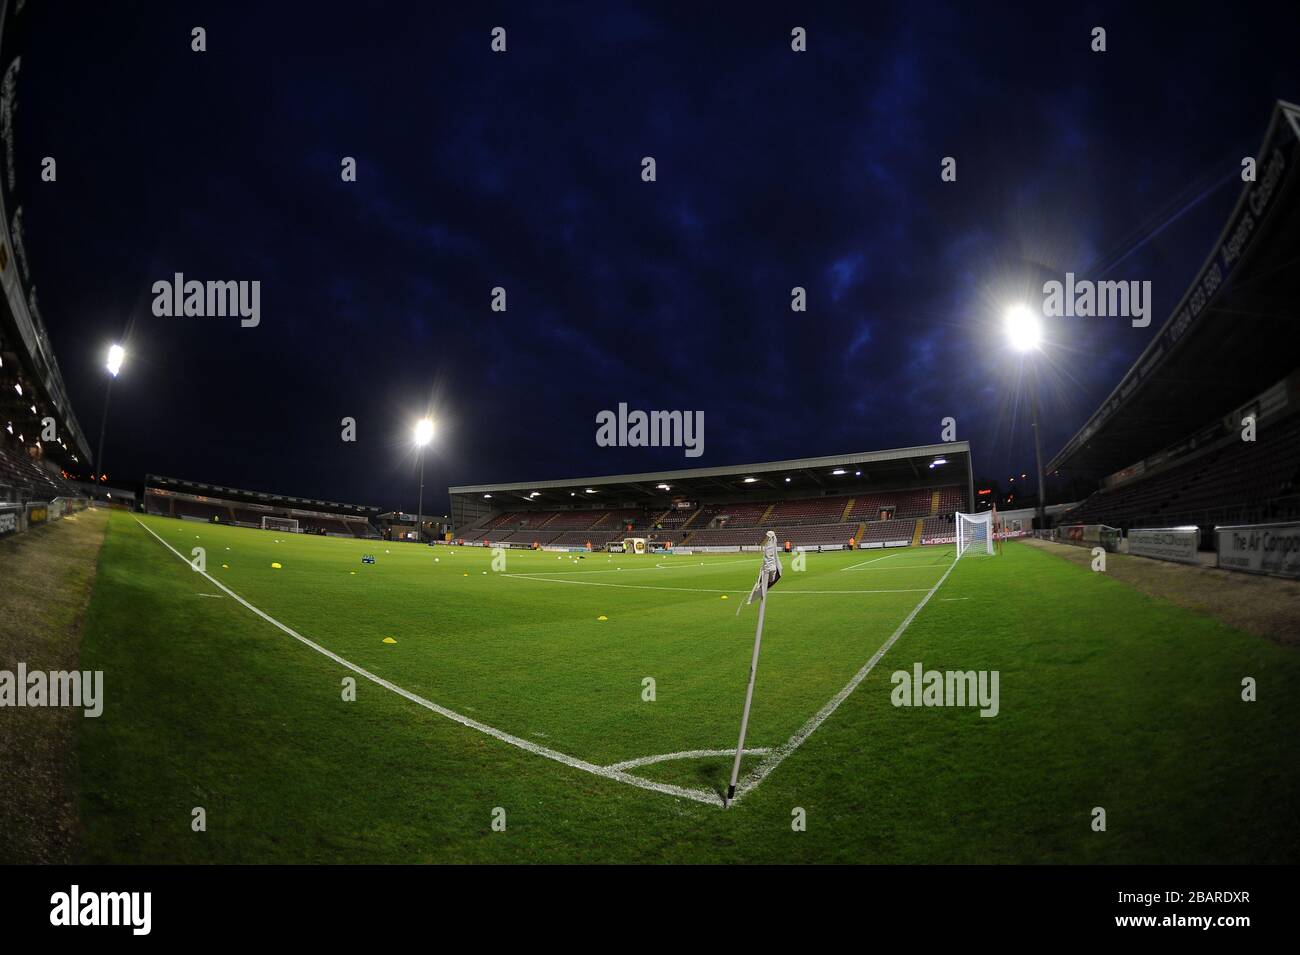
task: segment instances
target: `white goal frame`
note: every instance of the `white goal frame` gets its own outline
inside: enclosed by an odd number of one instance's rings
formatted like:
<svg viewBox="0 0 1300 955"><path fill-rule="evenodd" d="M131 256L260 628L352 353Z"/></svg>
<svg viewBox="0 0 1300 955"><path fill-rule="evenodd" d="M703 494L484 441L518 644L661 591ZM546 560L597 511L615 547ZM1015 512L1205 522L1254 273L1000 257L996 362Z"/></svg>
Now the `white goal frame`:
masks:
<svg viewBox="0 0 1300 955"><path fill-rule="evenodd" d="M262 529L273 530L278 530L284 532L295 533L299 533L299 524L297 519L266 515L261 516L261 525Z"/></svg>
<svg viewBox="0 0 1300 955"><path fill-rule="evenodd" d="M956 533L956 555L959 559L969 553L982 553L987 556L994 556L992 514L991 510L976 514L955 513Z"/></svg>

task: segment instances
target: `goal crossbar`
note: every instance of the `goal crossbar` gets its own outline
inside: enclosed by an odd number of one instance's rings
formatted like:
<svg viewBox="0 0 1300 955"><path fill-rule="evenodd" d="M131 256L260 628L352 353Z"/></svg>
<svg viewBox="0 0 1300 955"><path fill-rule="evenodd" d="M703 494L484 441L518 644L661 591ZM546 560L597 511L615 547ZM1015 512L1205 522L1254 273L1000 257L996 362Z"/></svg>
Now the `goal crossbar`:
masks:
<svg viewBox="0 0 1300 955"><path fill-rule="evenodd" d="M981 554L989 556L994 554L992 526L992 513L988 511L976 514L955 513L957 558L963 557L969 554Z"/></svg>
<svg viewBox="0 0 1300 955"><path fill-rule="evenodd" d="M297 533L299 529L298 519L264 515L261 518L261 525L262 529L276 530L293 533Z"/></svg>

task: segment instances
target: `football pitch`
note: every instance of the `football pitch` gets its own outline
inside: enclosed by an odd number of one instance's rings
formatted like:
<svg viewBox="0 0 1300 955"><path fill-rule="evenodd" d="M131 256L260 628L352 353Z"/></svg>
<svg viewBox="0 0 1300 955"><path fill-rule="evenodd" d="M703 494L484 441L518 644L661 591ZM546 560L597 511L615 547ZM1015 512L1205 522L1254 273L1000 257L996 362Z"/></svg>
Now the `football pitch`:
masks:
<svg viewBox="0 0 1300 955"><path fill-rule="evenodd" d="M1297 698L1298 652L1155 599L1027 545L1009 544L1001 557L954 560L952 546L807 555L802 571L783 556L785 575L769 599L739 802L722 809L753 645L757 606L737 611L757 576L758 554L646 556L505 551L503 567L486 547L432 548L241 529L113 513L86 625L80 667L105 672L104 715L80 722L80 792L84 856L90 862L655 862L1294 862ZM894 706L894 673L922 670L997 673L997 715L982 716L979 706ZM1241 701L1242 678L1257 680L1258 702ZM194 547L202 547L206 574L191 569ZM1096 808L1105 809L1106 831L1095 831ZM201 807L206 831L191 825Z"/></svg>

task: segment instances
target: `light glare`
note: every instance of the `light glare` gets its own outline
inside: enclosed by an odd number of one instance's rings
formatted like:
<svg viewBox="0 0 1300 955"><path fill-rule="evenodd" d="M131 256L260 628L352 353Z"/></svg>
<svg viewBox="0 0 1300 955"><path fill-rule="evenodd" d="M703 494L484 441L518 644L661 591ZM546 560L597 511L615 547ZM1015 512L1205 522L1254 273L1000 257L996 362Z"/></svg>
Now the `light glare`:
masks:
<svg viewBox="0 0 1300 955"><path fill-rule="evenodd" d="M1005 318L1004 327L1007 338L1012 348L1021 352L1027 352L1036 349L1041 341L1041 324L1038 316L1027 305L1019 304L1008 309Z"/></svg>

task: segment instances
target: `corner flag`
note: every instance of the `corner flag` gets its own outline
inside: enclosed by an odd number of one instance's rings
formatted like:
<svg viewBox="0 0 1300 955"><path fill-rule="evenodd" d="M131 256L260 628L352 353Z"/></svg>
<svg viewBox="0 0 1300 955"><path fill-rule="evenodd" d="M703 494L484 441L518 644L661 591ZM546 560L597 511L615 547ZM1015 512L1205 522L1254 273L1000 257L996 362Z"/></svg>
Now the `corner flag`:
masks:
<svg viewBox="0 0 1300 955"><path fill-rule="evenodd" d="M758 598L760 605L748 684L740 729L740 734L724 806L734 799L743 752L760 650L767 591L779 581L782 574L775 532L768 531L763 546L763 559L758 578L748 598L742 606L747 606Z"/></svg>
<svg viewBox="0 0 1300 955"><path fill-rule="evenodd" d="M773 531L768 531L763 546L763 560L758 579L755 583L746 601L737 608L737 616L743 607L751 604L757 599L763 599L766 590L771 589L781 578L781 565L779 560L776 536Z"/></svg>

